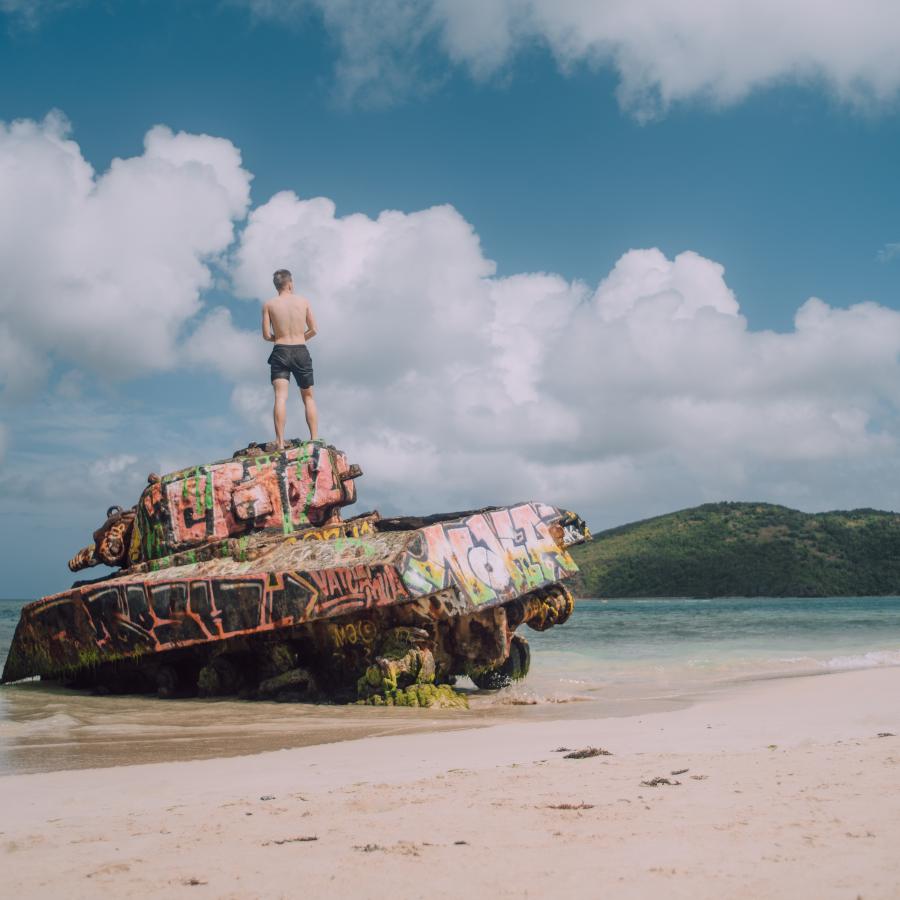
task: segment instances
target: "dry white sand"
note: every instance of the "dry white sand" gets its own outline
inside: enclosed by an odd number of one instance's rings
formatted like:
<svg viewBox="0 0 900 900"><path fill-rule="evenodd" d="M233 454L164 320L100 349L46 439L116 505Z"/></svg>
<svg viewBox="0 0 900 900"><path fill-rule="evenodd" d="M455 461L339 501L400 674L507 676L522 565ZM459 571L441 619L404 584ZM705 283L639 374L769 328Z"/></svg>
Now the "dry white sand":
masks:
<svg viewBox="0 0 900 900"><path fill-rule="evenodd" d="M454 732L365 739L244 757L0 777L0 840L4 863L0 883L2 897L188 896L193 897L704 897L900 898L900 668L746 684L702 699L688 708L636 717L551 721ZM559 748L603 747L613 755L577 760L563 758ZM646 786L656 776L678 783Z"/></svg>

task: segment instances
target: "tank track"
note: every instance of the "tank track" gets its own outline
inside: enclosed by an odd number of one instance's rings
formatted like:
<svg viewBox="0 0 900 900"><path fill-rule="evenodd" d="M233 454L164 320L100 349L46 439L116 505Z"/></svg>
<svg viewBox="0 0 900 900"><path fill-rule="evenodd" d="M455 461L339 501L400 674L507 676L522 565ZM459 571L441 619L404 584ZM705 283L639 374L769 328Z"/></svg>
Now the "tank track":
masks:
<svg viewBox="0 0 900 900"><path fill-rule="evenodd" d="M465 705L465 699L451 689L458 676L469 676L479 689L499 689L527 675L531 657L527 641L515 632L522 624L540 632L567 621L575 603L567 588L559 584L533 591L500 606L460 615L455 591L447 590L378 612L314 622L281 631L269 638L258 634L217 643L200 653L197 647L106 663L74 673L65 683L106 693L156 693L161 697L237 697L248 700L356 702L374 705Z"/></svg>

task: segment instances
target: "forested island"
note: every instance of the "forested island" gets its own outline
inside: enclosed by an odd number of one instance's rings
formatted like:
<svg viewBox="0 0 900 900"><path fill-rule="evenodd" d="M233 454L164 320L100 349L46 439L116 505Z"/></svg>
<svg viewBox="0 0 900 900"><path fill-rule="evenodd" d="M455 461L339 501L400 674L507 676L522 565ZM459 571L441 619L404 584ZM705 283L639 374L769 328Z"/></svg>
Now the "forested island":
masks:
<svg viewBox="0 0 900 900"><path fill-rule="evenodd" d="M768 503L724 502L706 504L596 533L592 542L574 548L573 555L582 571L575 589L580 596L616 597L851 596L900 594L900 515L871 508L811 514Z"/></svg>

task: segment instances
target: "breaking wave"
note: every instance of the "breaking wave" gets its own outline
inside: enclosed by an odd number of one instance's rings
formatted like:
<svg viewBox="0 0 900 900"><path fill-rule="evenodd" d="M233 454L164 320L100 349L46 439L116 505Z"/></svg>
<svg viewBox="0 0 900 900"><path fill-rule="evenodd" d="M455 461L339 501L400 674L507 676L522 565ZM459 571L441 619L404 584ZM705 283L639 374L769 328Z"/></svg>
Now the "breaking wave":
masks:
<svg viewBox="0 0 900 900"><path fill-rule="evenodd" d="M900 649L872 651L855 655L835 656L823 662L824 667L831 670L843 670L900 665Z"/></svg>

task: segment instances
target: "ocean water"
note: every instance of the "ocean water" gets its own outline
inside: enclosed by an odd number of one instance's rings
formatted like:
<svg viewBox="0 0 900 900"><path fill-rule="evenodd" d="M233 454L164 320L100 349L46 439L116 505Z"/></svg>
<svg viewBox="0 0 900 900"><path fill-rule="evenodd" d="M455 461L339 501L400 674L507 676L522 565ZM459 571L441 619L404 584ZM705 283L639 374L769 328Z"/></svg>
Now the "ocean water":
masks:
<svg viewBox="0 0 900 900"><path fill-rule="evenodd" d="M0 599L0 666L5 661L18 619L20 609L27 601L11 599Z"/></svg>
<svg viewBox="0 0 900 900"><path fill-rule="evenodd" d="M160 701L152 697L98 697L37 682L0 687L0 774L241 754L365 736L484 725L513 718L582 717L667 708L685 703L698 694L738 681L900 664L900 597L800 599L796 598L592 600L579 601L569 623L540 634L523 628L532 650L531 672L524 681L498 692L477 692L466 678L458 686L471 692L469 712L380 709L210 700ZM0 600L0 661L5 659L23 601Z"/></svg>
<svg viewBox="0 0 900 900"><path fill-rule="evenodd" d="M522 688L543 699L564 698L572 694L583 697L612 692L688 691L730 681L827 672L900 664L900 597L845 597L837 598L769 598L581 600L568 624L538 634L524 630L532 649L532 671Z"/></svg>

